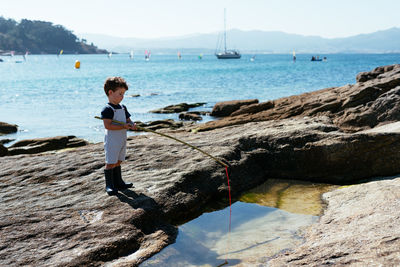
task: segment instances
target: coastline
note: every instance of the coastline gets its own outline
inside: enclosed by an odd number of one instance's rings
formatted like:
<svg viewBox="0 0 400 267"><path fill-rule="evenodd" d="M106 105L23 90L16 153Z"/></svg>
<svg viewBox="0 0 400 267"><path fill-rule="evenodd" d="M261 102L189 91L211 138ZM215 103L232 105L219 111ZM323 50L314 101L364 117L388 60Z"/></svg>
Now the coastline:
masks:
<svg viewBox="0 0 400 267"><path fill-rule="evenodd" d="M13 138L20 140L67 135L73 135L91 142L100 142L103 138L103 130L100 122L92 118L98 115L105 101L105 95L101 88L105 78L110 75L123 75L130 84L130 88L123 102L128 108L135 120L146 122L169 118L179 120L175 115L147 113L152 109L183 102L206 102L206 109L210 111L216 102L234 99L246 99L257 98L261 102L344 84L353 83L358 72L370 70L376 66L391 64L397 61L398 55L331 55L328 62L315 64L310 61L310 55L299 55L295 64L287 55L259 55L254 63L250 61L250 55L245 55L238 61L233 62L217 61L214 55L206 56L201 60L187 55L179 62L175 54L155 56L147 63L139 53L133 61L126 55L115 55L110 59L105 55L63 55L59 57L54 55L28 56L27 61L20 64L2 64L0 69L3 85L2 94L5 105L1 121L18 124L20 131ZM80 60L82 67L78 70L74 69L75 60ZM19 116L19 107L23 107L27 115ZM38 109L36 105L46 105L47 109ZM8 92L13 92L8 101L5 97ZM227 82L221 83L221 74ZM38 92L47 92L39 97ZM132 94L141 97L127 97ZM76 105L81 107L78 112ZM16 56L13 60L20 60Z"/></svg>
<svg viewBox="0 0 400 267"><path fill-rule="evenodd" d="M0 263L6 265L101 265L121 258L120 266L137 265L175 240L177 232L176 225L196 217L204 211L203 207L216 200L226 199L227 191L225 172L217 164L185 147L157 136L144 135L129 137L127 163L123 166L127 181L135 182L135 189L122 192L115 197L105 197L102 174L103 160L102 143L92 144L71 150L31 155L6 156L2 158L3 167L0 171L2 207L4 212L1 216L3 242L10 246L2 246ZM201 148L230 163L232 195L236 196L270 178L286 178L342 184L351 184L371 177L395 175L400 173L399 165L400 131L363 131L384 124L388 130L395 117L397 107L390 104L398 89L400 67L394 66L375 70L359 77L370 78L353 86L321 90L312 94L291 97L292 107L283 99L275 101L273 107L269 105L246 107L247 113L219 119L219 127L206 131L191 132L183 131L173 132L175 136ZM398 229L391 224L399 215L398 188L399 178L342 188L323 195L329 204L320 221L306 237L306 243L293 253L293 257L284 254L272 259L270 264L284 264L304 259L317 264L342 263L361 265L363 260L376 263L398 264L398 251L393 250L400 243L400 232L393 231L389 239L385 236L386 228ZM339 110L330 97L321 99L318 106L307 106L304 99L340 91L350 92L335 98L345 103L346 110ZM382 118L379 123L355 119L381 114L381 109L374 109L374 103L380 103L392 116ZM352 246L360 240L347 238L354 237L354 227L364 228L371 224L363 237L367 241L365 245ZM369 193L374 189L377 193L375 209L366 208L349 215L359 205L370 205ZM358 258L359 251L376 247L379 253ZM390 218L380 231L370 236L381 218ZM344 236L335 232L343 227L339 222L347 226ZM316 254L317 246L311 246L309 242L327 247ZM386 199L383 192L392 192L392 197ZM369 88L381 88L380 95ZM361 99L372 101L372 105L366 105ZM215 126L217 122L208 122L206 127ZM337 241L337 246L328 247L333 241ZM293 108L280 109L283 104ZM307 256L303 257L303 248L307 250ZM281 109L287 116L277 114ZM331 105L325 105L326 98ZM328 239L325 233L332 233ZM301 108L304 113L297 112Z"/></svg>

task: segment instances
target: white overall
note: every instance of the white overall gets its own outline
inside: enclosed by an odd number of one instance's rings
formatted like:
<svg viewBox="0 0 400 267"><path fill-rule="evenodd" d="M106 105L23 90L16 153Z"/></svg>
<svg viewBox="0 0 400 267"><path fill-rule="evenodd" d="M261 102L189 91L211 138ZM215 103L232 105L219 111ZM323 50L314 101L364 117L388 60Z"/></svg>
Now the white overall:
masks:
<svg viewBox="0 0 400 267"><path fill-rule="evenodd" d="M124 162L126 153L126 147L127 131L126 129L118 130L107 130L106 128L105 133L104 145L106 164L115 164L118 160ZM114 112L113 120L120 121L126 123L126 119L125 108L121 105L122 109L116 109L109 105L108 105ZM116 125L121 125L116 123L112 123Z"/></svg>

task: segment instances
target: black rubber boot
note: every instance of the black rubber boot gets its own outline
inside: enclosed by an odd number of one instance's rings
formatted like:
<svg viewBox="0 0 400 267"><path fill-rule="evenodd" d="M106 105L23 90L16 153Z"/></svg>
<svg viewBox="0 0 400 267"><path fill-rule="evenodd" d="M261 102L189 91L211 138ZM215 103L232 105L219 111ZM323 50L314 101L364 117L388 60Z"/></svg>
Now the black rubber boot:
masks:
<svg viewBox="0 0 400 267"><path fill-rule="evenodd" d="M133 184L131 183L125 183L122 179L121 170L121 166L120 166L113 168L113 179L115 188L119 189L117 190L122 190L133 187Z"/></svg>
<svg viewBox="0 0 400 267"><path fill-rule="evenodd" d="M113 177L113 169L105 169L104 172L105 175L106 189L107 194L111 196L112 195L116 195L117 193L117 189L114 188Z"/></svg>

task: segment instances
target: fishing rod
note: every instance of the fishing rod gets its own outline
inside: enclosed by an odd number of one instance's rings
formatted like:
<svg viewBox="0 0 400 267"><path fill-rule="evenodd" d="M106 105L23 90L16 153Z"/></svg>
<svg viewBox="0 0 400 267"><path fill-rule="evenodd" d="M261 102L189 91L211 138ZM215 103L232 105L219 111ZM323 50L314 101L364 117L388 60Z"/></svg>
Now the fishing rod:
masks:
<svg viewBox="0 0 400 267"><path fill-rule="evenodd" d="M151 130L146 128L135 125L135 127L139 130L152 133L166 137L181 143L185 145L202 153L215 161L224 167L226 172L228 188L229 196L229 206L230 210L229 217L229 224L228 233L232 232L231 231L231 219L232 211L231 204L232 206L231 199L231 194L229 178L228 171L229 166L225 163L213 156L197 147L169 135ZM126 123L116 120L112 119L112 123L113 122L120 125L125 125ZM225 261L216 267L220 267L228 264L228 262L226 258ZM97 116L94 117L97 119L103 120L101 117Z"/></svg>
<svg viewBox="0 0 400 267"><path fill-rule="evenodd" d="M225 163L213 156L197 147L185 142L181 140L166 134L158 132L136 125L135 127L139 130L152 133L166 137L174 140L192 148L200 152L209 157L224 167L226 168L230 167ZM112 122L122 125L125 125L126 123L116 120L112 120ZM97 116L94 117L97 119L103 120L101 117Z"/></svg>

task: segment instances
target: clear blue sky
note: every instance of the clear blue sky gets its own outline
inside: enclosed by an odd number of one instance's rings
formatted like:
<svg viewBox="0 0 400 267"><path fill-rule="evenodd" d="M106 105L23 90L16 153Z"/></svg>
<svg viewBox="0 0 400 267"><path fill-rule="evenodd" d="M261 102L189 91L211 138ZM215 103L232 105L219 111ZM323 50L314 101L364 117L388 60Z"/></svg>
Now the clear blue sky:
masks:
<svg viewBox="0 0 400 267"><path fill-rule="evenodd" d="M345 37L362 33L368 33L393 27L400 27L400 0L251 0L115 0L111 1L99 0L1 0L0 16L19 20L23 18L48 21L62 25L76 34L85 33L95 33L123 37L151 38L177 36L198 33L207 33L220 31L223 27L223 8L227 8L228 29L232 28L248 30L281 31L306 35L317 35L330 38L339 37Z"/></svg>

